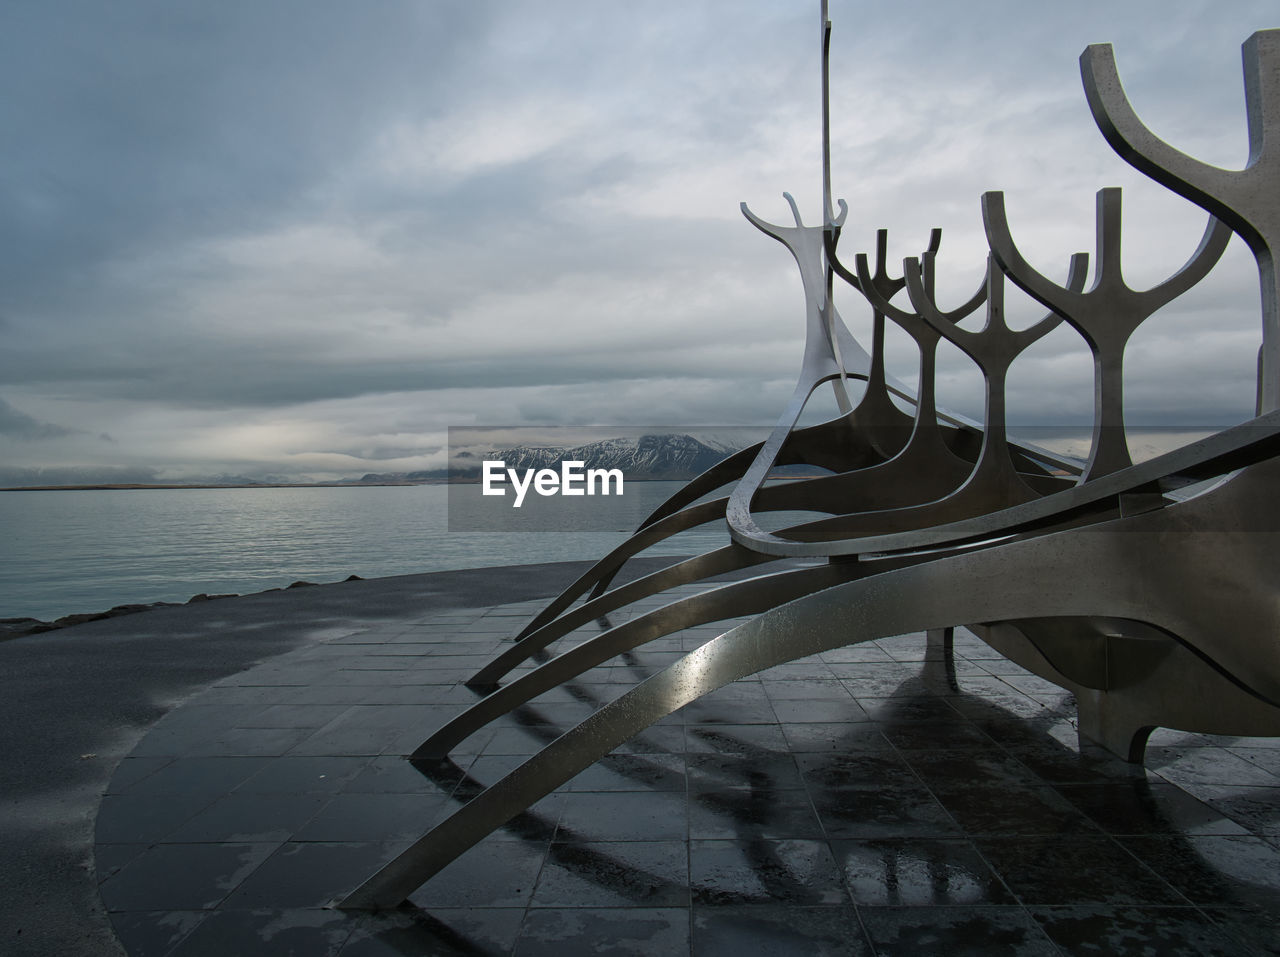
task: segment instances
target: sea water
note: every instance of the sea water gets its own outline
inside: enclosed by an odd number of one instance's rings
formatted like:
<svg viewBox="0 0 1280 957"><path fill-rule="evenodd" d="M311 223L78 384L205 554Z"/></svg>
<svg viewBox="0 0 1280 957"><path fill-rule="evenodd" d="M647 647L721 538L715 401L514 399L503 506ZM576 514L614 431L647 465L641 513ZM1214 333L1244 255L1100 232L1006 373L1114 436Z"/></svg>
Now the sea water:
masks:
<svg viewBox="0 0 1280 957"><path fill-rule="evenodd" d="M526 532L516 512L504 531L472 531L469 508L479 496L479 486L454 487L440 486L76 490L0 492L0 617L32 617L48 620L71 613L96 612L124 603L181 602L196 594L246 594L289 585L293 581L333 582L354 574L366 578L475 567L601 558L653 509L681 486L674 482L634 482L604 518L592 511L590 521L578 522L569 506L550 529L545 522ZM723 520L674 537L644 554L691 555L729 542Z"/></svg>

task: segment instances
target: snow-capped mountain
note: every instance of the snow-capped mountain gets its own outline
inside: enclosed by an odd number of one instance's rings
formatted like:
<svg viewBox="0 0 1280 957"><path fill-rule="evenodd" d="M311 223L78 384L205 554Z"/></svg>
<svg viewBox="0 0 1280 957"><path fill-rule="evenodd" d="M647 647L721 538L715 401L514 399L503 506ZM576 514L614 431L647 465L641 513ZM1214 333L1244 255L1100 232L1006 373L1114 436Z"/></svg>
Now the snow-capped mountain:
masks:
<svg viewBox="0 0 1280 957"><path fill-rule="evenodd" d="M563 461L581 461L587 469L620 469L628 480L688 480L720 461L735 450L716 443L708 444L689 434L646 434L638 438L611 438L569 448L542 446L518 446L494 450L484 456L484 460L503 460L506 468L522 471L528 469L557 468ZM453 473L471 471L469 464ZM479 470L479 463L475 463L476 475Z"/></svg>
<svg viewBox="0 0 1280 957"><path fill-rule="evenodd" d="M450 468L402 473L371 473L343 484L406 484L444 482L479 482L484 461L503 461L505 468L517 470L552 468L558 470L562 461L583 462L586 469L621 469L626 481L649 480L689 480L734 452L738 447L717 438L700 439L685 433L645 434L637 438L610 438L572 447L523 445L494 448L486 452L464 451L454 456Z"/></svg>

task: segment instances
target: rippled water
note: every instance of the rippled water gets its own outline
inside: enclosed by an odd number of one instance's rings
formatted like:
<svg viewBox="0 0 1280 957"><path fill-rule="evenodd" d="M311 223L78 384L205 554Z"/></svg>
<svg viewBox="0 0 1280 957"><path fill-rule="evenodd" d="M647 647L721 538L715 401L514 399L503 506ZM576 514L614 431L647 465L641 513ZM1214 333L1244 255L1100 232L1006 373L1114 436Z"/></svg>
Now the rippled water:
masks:
<svg viewBox="0 0 1280 957"><path fill-rule="evenodd" d="M196 593L252 593L302 580L330 583L356 573L365 578L470 567L597 558L625 538L625 531L677 488L677 482L629 483L609 531L569 530L512 533L449 531L447 486L40 491L0 493L0 617L50 618L135 602L184 601ZM690 554L726 541L721 522L674 538L649 554Z"/></svg>

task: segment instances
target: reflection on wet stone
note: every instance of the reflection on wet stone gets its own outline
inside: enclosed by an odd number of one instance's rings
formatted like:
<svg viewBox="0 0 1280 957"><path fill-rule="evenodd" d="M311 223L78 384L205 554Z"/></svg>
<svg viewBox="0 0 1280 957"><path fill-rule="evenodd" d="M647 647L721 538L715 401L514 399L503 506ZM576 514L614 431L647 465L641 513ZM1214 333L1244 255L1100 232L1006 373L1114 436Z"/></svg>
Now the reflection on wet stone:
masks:
<svg viewBox="0 0 1280 957"><path fill-rule="evenodd" d="M874 906L897 905L930 906L1016 903L1014 898L971 843L957 840L919 840L908 839L853 842L832 842L836 857L843 870L853 901L858 904Z"/></svg>
<svg viewBox="0 0 1280 957"><path fill-rule="evenodd" d="M877 722L803 721L735 725L733 699L717 704L722 722L661 726L640 754L617 754L520 816L415 894L410 908L365 917L322 909L347 889L351 873L372 871L433 821L524 760L497 734L475 756L412 764L399 755L299 755L128 759L100 812L99 868L113 925L132 953L306 953L354 955L573 953L580 940L607 941L624 953L930 953L1043 953L1156 941L1169 952L1266 953L1270 939L1262 930L1280 906L1280 850L1271 839L1280 811L1280 787L1232 786L1233 760L1214 762L1215 740L1199 738L1195 782L1176 772L1179 784L1087 750L1056 733L1060 718L1027 718L990 697L953 695L937 705L921 682L903 680L894 692L859 701ZM219 843L255 802L282 843ZM524 736L526 755L564 727L542 723L508 729ZM191 728L207 735L216 707ZM1184 772L1186 745L1167 766ZM953 726L938 722L939 705L955 716Z"/></svg>

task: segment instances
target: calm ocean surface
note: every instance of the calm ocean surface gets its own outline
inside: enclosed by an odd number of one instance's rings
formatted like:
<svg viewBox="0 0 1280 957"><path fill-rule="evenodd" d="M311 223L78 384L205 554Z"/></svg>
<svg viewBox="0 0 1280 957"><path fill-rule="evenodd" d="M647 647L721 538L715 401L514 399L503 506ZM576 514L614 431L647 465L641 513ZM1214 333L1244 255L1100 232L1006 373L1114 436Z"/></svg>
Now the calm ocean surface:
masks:
<svg viewBox="0 0 1280 957"><path fill-rule="evenodd" d="M183 601L198 593L252 593L302 580L333 583L353 574L368 578L460 568L598 558L624 539L628 531L681 484L666 482L636 482L627 484L625 496L613 499L606 522L593 512L592 530L574 529L575 508L567 506L551 531L493 532L449 531L449 486L42 491L0 493L0 617L52 618L134 602ZM647 554L690 554L728 542L721 522L668 540ZM454 528L474 523L459 520L471 494L478 502L479 486L469 486L453 504Z"/></svg>

